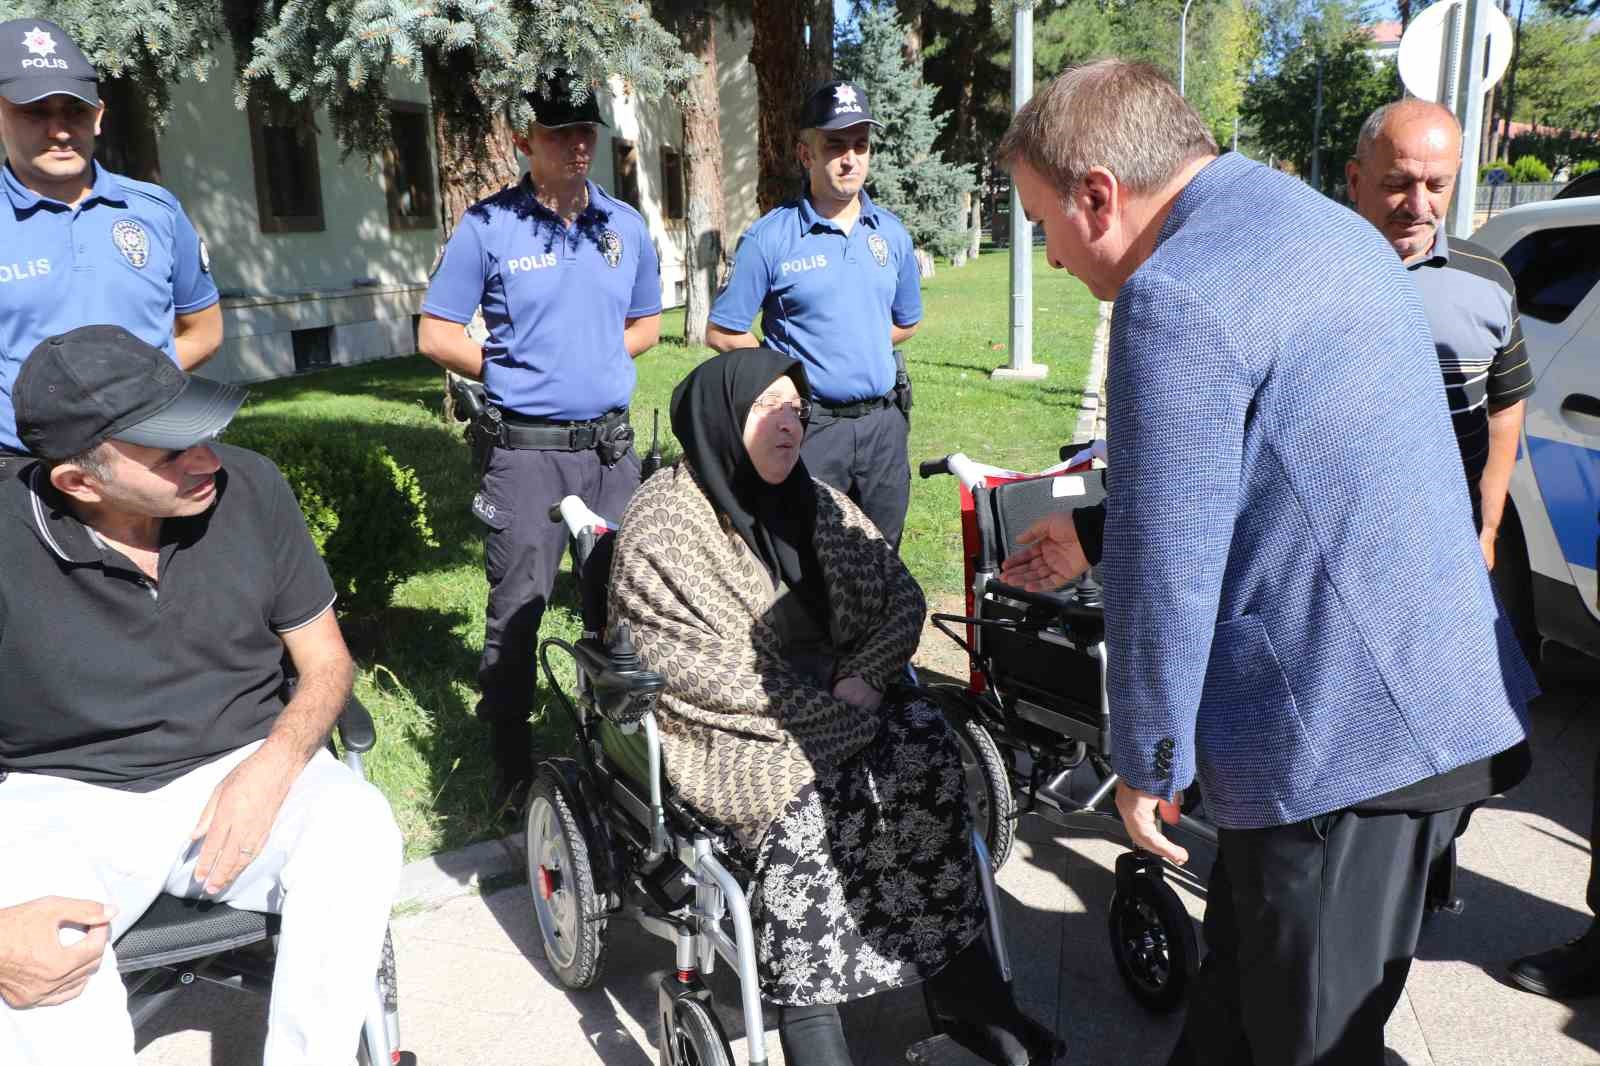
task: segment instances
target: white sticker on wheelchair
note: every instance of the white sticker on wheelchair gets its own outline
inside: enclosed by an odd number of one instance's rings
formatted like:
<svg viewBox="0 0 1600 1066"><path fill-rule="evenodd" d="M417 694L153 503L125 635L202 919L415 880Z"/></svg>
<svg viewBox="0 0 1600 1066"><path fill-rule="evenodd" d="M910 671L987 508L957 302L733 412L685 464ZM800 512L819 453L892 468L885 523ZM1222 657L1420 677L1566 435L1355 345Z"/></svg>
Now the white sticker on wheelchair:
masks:
<svg viewBox="0 0 1600 1066"><path fill-rule="evenodd" d="M1087 491L1084 480L1081 476L1058 476L1052 479L1052 497L1059 498L1085 495Z"/></svg>

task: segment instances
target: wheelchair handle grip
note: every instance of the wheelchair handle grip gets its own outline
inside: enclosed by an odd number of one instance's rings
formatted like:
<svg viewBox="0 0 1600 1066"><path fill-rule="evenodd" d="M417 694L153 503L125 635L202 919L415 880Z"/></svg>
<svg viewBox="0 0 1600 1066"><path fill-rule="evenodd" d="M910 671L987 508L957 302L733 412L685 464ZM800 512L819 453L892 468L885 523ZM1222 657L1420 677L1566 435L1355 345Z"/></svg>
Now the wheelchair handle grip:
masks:
<svg viewBox="0 0 1600 1066"><path fill-rule="evenodd" d="M943 474L948 473L948 457L942 457L938 459L925 460L919 464L919 476L924 479Z"/></svg>
<svg viewBox="0 0 1600 1066"><path fill-rule="evenodd" d="M992 577L986 584L986 590L1008 598L1052 611L1070 626L1100 627L1104 625L1103 608L1089 607L1064 601L1060 596L1052 593L1039 593L1008 584Z"/></svg>

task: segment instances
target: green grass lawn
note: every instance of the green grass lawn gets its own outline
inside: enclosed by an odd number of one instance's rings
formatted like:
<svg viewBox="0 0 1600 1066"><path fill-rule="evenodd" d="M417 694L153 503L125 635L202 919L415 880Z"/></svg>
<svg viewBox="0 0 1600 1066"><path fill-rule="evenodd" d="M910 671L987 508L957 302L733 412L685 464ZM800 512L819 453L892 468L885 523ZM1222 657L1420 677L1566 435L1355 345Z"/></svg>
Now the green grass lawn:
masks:
<svg viewBox="0 0 1600 1066"><path fill-rule="evenodd" d="M487 755L487 731L472 715L486 591L479 524L468 511L476 483L458 427L440 419L442 374L420 356L330 371L256 386L240 423L262 416L360 427L416 471L429 499L431 520L440 545L431 568L404 581L381 616L347 623L347 634L361 667L357 690L379 723L379 741L369 772L395 805L409 859L505 832L506 825L489 806L494 776ZM987 374L1008 359L1008 264L1005 252L989 252L963 270L944 266L925 284L923 329L905 346L916 391L910 448L913 463L958 450L995 464L1025 469L1047 466L1074 431L1096 318L1097 303L1077 281L1048 269L1041 253L1035 256L1035 359L1051 369L1042 382L993 382ZM933 599L954 597L961 584L960 538L955 487L951 479L914 480L902 555ZM641 358L633 421L646 448L652 408L661 410L663 451L670 457L678 451L666 423L671 388L708 353L668 339ZM534 719L540 749L555 752L570 748L567 721L542 688ZM570 575L563 573L542 633L573 639L577 632ZM682 311L665 315L663 334L681 334Z"/></svg>

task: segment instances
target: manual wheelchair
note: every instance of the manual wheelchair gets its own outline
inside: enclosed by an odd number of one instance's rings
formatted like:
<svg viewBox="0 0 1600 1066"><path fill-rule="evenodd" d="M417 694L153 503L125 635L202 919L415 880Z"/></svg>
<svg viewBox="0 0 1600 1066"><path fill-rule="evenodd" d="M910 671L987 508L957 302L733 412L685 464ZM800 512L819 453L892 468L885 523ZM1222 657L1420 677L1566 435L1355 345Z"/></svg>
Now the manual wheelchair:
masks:
<svg viewBox="0 0 1600 1066"><path fill-rule="evenodd" d="M1105 687L1106 648L1101 590L1091 573L1056 593L1035 593L1003 583L997 575L1004 560L1019 549L1018 536L1045 514L1095 505L1105 497L1104 474L1083 444L1061 448L1062 464L1034 475L981 464L960 453L920 463L922 478L951 473L959 481L966 582L965 615L934 613L930 621L968 653L969 683L936 689L962 748L970 795L981 805L973 814L998 870L1010 853L1018 817L1032 813L1066 826L1082 825L1086 819L1122 825L1113 801L1118 778L1112 767L1111 713ZM1193 924L1179 897L1164 879L1164 865L1152 854L1137 850L1118 857L1108 919L1111 948L1120 975L1135 998L1151 1010L1176 1008L1199 959ZM1183 796L1179 828L1215 846L1216 830L1205 818L1198 786Z"/></svg>
<svg viewBox="0 0 1600 1066"><path fill-rule="evenodd" d="M750 1066L768 1062L752 927L744 891L750 875L720 828L710 825L676 795L665 777L653 706L664 684L661 675L642 669L626 625L606 644L606 590L612 555L611 525L571 495L551 511L551 520L564 522L570 532L584 634L575 646L551 637L541 640L537 659L550 688L572 720L577 742L572 758L547 759L538 767L527 807L526 848L529 881L545 957L563 985L574 990L592 986L603 966L608 921L624 917L676 945L675 967L658 984L660 1066L732 1066L732 1052L702 975L711 973L719 957L736 969ZM1005 982L1012 980L986 843L975 831L973 841L993 949ZM569 698L550 666L551 650L567 653L576 666L576 692ZM938 1061L949 1039L937 1035L907 1051L921 1061Z"/></svg>

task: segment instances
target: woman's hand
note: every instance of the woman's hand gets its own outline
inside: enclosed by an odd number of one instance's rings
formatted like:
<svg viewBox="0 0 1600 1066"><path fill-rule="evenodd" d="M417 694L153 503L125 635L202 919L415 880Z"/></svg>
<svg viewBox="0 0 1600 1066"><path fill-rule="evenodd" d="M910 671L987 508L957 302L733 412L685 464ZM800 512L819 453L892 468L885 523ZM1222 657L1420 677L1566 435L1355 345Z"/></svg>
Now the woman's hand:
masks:
<svg viewBox="0 0 1600 1066"><path fill-rule="evenodd" d="M858 675L852 675L836 681L831 695L854 706L867 710L876 710L882 702L882 693L874 688Z"/></svg>

